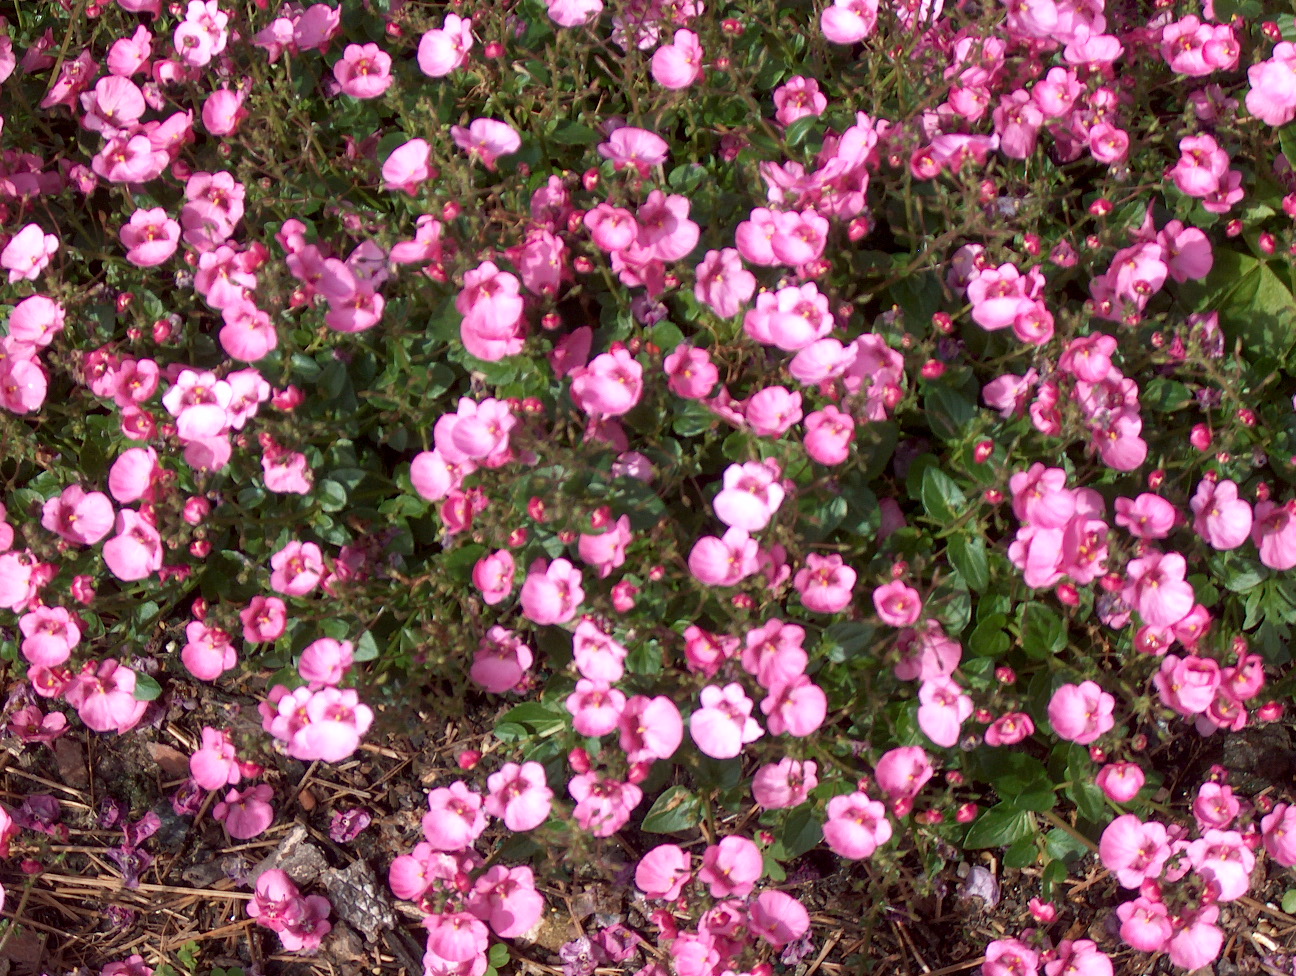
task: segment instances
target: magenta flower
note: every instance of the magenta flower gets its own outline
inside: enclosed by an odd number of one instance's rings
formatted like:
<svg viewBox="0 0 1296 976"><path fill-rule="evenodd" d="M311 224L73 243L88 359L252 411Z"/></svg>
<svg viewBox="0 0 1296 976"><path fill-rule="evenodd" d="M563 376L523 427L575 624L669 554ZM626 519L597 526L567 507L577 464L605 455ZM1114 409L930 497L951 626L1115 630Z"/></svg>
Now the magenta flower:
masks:
<svg viewBox="0 0 1296 976"><path fill-rule="evenodd" d="M471 32L472 20L452 13L446 15L442 28L430 30L423 34L420 40L417 53L417 62L421 71L429 77L437 78L446 76L464 65L474 44L474 39Z"/></svg>
<svg viewBox="0 0 1296 976"><path fill-rule="evenodd" d="M600 354L588 365L571 370L571 396L578 407L595 419L623 416L639 402L643 392L643 368L626 349L618 344L608 353Z"/></svg>
<svg viewBox="0 0 1296 976"><path fill-rule="evenodd" d="M72 648L80 641L81 631L78 619L63 607L36 606L19 619L19 628L24 637L21 646L22 655L31 663L39 667L53 668L63 664L70 656Z"/></svg>
<svg viewBox="0 0 1296 976"><path fill-rule="evenodd" d="M517 686L534 661L531 648L520 641L514 633L498 626L493 626L480 641L470 672L471 679L491 693L502 694Z"/></svg>
<svg viewBox="0 0 1296 976"><path fill-rule="evenodd" d="M568 786L569 794L578 802L573 812L579 826L596 837L608 837L626 825L634 809L642 802L643 793L639 786L631 783L605 778L595 771L574 776Z"/></svg>
<svg viewBox="0 0 1296 976"><path fill-rule="evenodd" d="M892 828L881 802L870 799L864 792L856 792L851 794L838 796L830 800L827 807L828 819L823 828L825 841L832 850L840 856L854 860L869 858L881 844L886 843L892 837Z"/></svg>
<svg viewBox="0 0 1296 976"><path fill-rule="evenodd" d="M116 526L117 535L103 545L103 559L110 571L120 580L130 582L143 579L162 568L162 542L157 530L136 511L131 509L123 509L117 513Z"/></svg>
<svg viewBox="0 0 1296 976"><path fill-rule="evenodd" d="M820 26L825 38L832 43L846 45L854 44L871 35L875 31L878 15L878 0L834 0L834 4L826 8L821 15Z"/></svg>
<svg viewBox="0 0 1296 976"><path fill-rule="evenodd" d="M1061 738L1086 746L1114 727L1115 722L1112 714L1116 700L1093 681L1085 681L1079 685L1064 684L1053 693L1048 706L1048 716L1054 730Z"/></svg>
<svg viewBox="0 0 1296 976"><path fill-rule="evenodd" d="M1104 765L1095 778L1095 782L1112 801L1119 803L1127 803L1135 797L1144 784L1145 778L1143 771L1136 763L1122 762Z"/></svg>
<svg viewBox="0 0 1296 976"><path fill-rule="evenodd" d="M691 857L675 844L662 844L650 850L640 859L635 872L635 886L649 898L657 898L667 901L673 901L679 897L685 884L691 879Z"/></svg>
<svg viewBox="0 0 1296 976"><path fill-rule="evenodd" d="M237 665L237 655L229 634L219 628L209 627L201 621L191 621L186 628L186 643L181 653L182 661L193 676L203 681L213 681Z"/></svg>
<svg viewBox="0 0 1296 976"><path fill-rule="evenodd" d="M423 816L422 825L425 838L434 850L452 852L469 848L485 829L487 822L483 807L483 798L461 781L456 781L449 786L432 790L428 798L429 812Z"/></svg>
<svg viewBox="0 0 1296 976"><path fill-rule="evenodd" d="M190 769L192 777L204 790L218 790L226 786L236 785L242 777L236 751L228 731L204 726L202 733L202 746L190 758Z"/></svg>
<svg viewBox="0 0 1296 976"><path fill-rule="evenodd" d="M354 647L350 641L340 641L330 638L320 638L305 647L298 662L298 674L314 688L338 686L354 664Z"/></svg>
<svg viewBox="0 0 1296 976"><path fill-rule="evenodd" d="M567 622L574 618L585 596L582 586L582 573L567 560L559 558L546 565L543 559L532 564L529 574L521 590L520 599L523 615L536 624L553 624Z"/></svg>
<svg viewBox="0 0 1296 976"><path fill-rule="evenodd" d="M739 836L727 836L715 844L708 846L704 853L702 865L698 873L698 879L707 884L713 898L746 897L753 890L755 883L763 874L763 858L755 843L747 838Z"/></svg>
<svg viewBox="0 0 1296 976"><path fill-rule="evenodd" d="M628 166L634 167L641 177L647 178L652 168L662 164L668 158L669 144L657 134L628 125L619 127L609 136L607 141L597 147L599 154L613 162L615 170L619 171Z"/></svg>
<svg viewBox="0 0 1296 976"><path fill-rule="evenodd" d="M1279 864L1288 867L1296 865L1296 806L1285 803L1279 803L1261 821L1263 843L1266 850Z"/></svg>
<svg viewBox="0 0 1296 976"><path fill-rule="evenodd" d="M516 938L530 930L539 920L544 910L544 897L535 889L532 869L524 866L510 868L496 864L478 878L465 904L471 913L487 923L499 938Z"/></svg>
<svg viewBox="0 0 1296 976"><path fill-rule="evenodd" d="M994 940L986 945L985 960L982 968L983 976L1033 976L1038 973L1039 953L1016 938Z"/></svg>
<svg viewBox="0 0 1296 976"><path fill-rule="evenodd" d="M565 708L573 717L573 728L581 735L595 737L606 735L618 726L621 713L626 703L626 696L618 689L611 687L608 682L582 678L577 683L575 690L565 701Z"/></svg>
<svg viewBox="0 0 1296 976"><path fill-rule="evenodd" d="M269 801L273 798L273 789L267 784L258 784L242 791L230 790L222 801L213 807L213 817L224 824L226 831L231 838L245 840L261 835L274 821L274 810Z"/></svg>
<svg viewBox="0 0 1296 976"><path fill-rule="evenodd" d="M826 693L805 674L801 674L790 680L770 685L770 693L761 703L761 712L767 716L766 723L769 732L774 735L789 734L796 737L805 737L818 730L826 718L827 710Z"/></svg>
<svg viewBox="0 0 1296 976"><path fill-rule="evenodd" d="M676 30L672 43L661 46L654 52L651 63L651 73L657 83L668 89L679 90L689 87L701 78L703 71L703 51L697 34L688 30Z"/></svg>
<svg viewBox="0 0 1296 976"><path fill-rule="evenodd" d="M58 238L51 234L45 234L37 224L31 223L26 225L14 235L0 253L0 268L8 269L10 284L22 280L35 280L59 248Z"/></svg>
<svg viewBox="0 0 1296 976"><path fill-rule="evenodd" d="M277 597L267 597L259 595L252 598L247 607L240 611L239 615L244 627L244 640L249 643L259 643L277 640L286 629L287 617L286 604Z"/></svg>
<svg viewBox="0 0 1296 976"><path fill-rule="evenodd" d="M1125 942L1134 948L1148 953L1164 950L1173 932L1167 907L1159 901L1153 901L1141 895L1132 901L1117 906L1117 915L1121 922L1120 935Z"/></svg>
<svg viewBox="0 0 1296 976"><path fill-rule="evenodd" d="M43 295L32 295L17 303L10 314L8 324L10 341L38 348L47 347L56 335L63 330L65 323L65 310L63 305Z"/></svg>
<svg viewBox="0 0 1296 976"><path fill-rule="evenodd" d="M343 56L333 67L333 74L342 92L358 99L369 99L380 97L392 85L391 66L391 57L375 44L350 44L345 48Z"/></svg>
<svg viewBox="0 0 1296 976"><path fill-rule="evenodd" d="M694 544L688 559L689 569L693 576L705 585L732 586L758 571L758 545L743 529L731 528L720 538L705 535Z"/></svg>
<svg viewBox="0 0 1296 976"><path fill-rule="evenodd" d="M875 608L882 622L894 627L909 627L918 620L922 612L922 600L917 591L897 579L874 589L872 596Z"/></svg>
<svg viewBox="0 0 1296 976"><path fill-rule="evenodd" d="M489 792L484 805L487 813L503 820L509 831L520 832L530 830L538 826L548 818L551 809L553 793L547 786L544 769L538 762L528 762L521 765L509 762L487 779Z"/></svg>
<svg viewBox="0 0 1296 976"><path fill-rule="evenodd" d="M974 708L971 698L951 678L940 676L923 681L919 691L920 705L917 716L920 728L935 744L949 748L957 744L962 723L971 715Z"/></svg>
<svg viewBox="0 0 1296 976"><path fill-rule="evenodd" d="M311 592L320 581L324 570L322 554L317 544L309 542L303 543L294 540L288 543L272 556L270 584L275 591L286 595L301 596Z"/></svg>
<svg viewBox="0 0 1296 976"><path fill-rule="evenodd" d="M485 118L478 118L472 122L467 129L456 125L451 128L451 135L457 145L473 158L479 158L490 171L496 170L496 161L499 157L517 152L521 146L520 136L512 127L496 120Z"/></svg>
<svg viewBox="0 0 1296 976"><path fill-rule="evenodd" d="M797 572L793 579L793 583L808 610L823 613L837 613L850 604L857 576L856 571L844 564L841 556L835 552L825 557L812 553L807 556L806 567Z"/></svg>
<svg viewBox="0 0 1296 976"><path fill-rule="evenodd" d="M68 542L80 545L92 545L100 541L111 529L114 523L113 507L108 497L99 492L87 492L79 486L68 486L59 496L46 502L42 510L42 526Z"/></svg>
<svg viewBox="0 0 1296 976"><path fill-rule="evenodd" d="M1262 564L1272 569L1283 571L1296 567L1296 520L1292 510L1295 504L1291 502L1281 505L1265 500L1256 503L1251 537L1257 546Z"/></svg>
<svg viewBox="0 0 1296 976"><path fill-rule="evenodd" d="M801 761L786 757L775 764L768 764L760 768L753 778L752 791L755 800L763 809L784 809L798 806L808 798L809 792L818 785L817 764L813 761Z"/></svg>
<svg viewBox="0 0 1296 976"><path fill-rule="evenodd" d="M383 188L390 191L400 190L412 196L416 195L420 185L433 175L428 163L430 146L424 139L412 139L397 147L387 158L382 167Z"/></svg>
<svg viewBox="0 0 1296 976"><path fill-rule="evenodd" d="M180 224L169 216L165 209L160 207L147 210L138 208L132 215L128 224L120 228L119 235L123 245L127 247L127 260L138 267L152 267L163 263L175 253L180 239Z"/></svg>
<svg viewBox="0 0 1296 976"><path fill-rule="evenodd" d="M921 746L893 748L883 755L875 766L874 777L878 787L889 799L913 799L935 773L930 758Z"/></svg>
<svg viewBox="0 0 1296 976"><path fill-rule="evenodd" d="M620 731L620 745L630 764L647 763L671 758L681 744L683 733L683 720L674 702L666 696L649 697L637 694L627 700L621 710L617 720Z"/></svg>
<svg viewBox="0 0 1296 976"><path fill-rule="evenodd" d="M1131 560L1126 567L1126 584L1121 594L1126 603L1139 612L1145 622L1155 627L1169 627L1179 622L1192 610L1195 600L1192 585L1185 580L1186 564L1183 556L1176 552L1165 554L1150 552L1141 558Z"/></svg>
<svg viewBox="0 0 1296 976"><path fill-rule="evenodd" d="M761 737L765 732L751 715L754 705L739 683L733 682L722 688L712 685L705 687L700 694L701 706L689 716L689 731L698 747L705 755L718 759L734 758L740 754L744 745Z"/></svg>

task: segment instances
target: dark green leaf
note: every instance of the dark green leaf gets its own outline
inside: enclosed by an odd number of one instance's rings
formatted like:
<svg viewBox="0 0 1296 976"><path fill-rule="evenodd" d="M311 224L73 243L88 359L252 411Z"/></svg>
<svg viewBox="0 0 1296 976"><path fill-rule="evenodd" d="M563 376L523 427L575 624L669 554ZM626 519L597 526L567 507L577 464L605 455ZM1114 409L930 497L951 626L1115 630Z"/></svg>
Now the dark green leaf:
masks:
<svg viewBox="0 0 1296 976"><path fill-rule="evenodd" d="M1003 629L1008 620L1003 614L995 613L980 621L974 629L968 639L968 649L976 656L989 658L1003 656L1011 647L1011 639L1008 633Z"/></svg>
<svg viewBox="0 0 1296 976"><path fill-rule="evenodd" d="M668 833L695 828L701 819L701 804L699 798L685 787L677 785L663 792L647 813L642 824L642 830L651 833Z"/></svg>
<svg viewBox="0 0 1296 976"><path fill-rule="evenodd" d="M945 525L951 524L962 514L967 505L966 497L953 479L935 466L929 466L922 473L921 496L924 507L932 518Z"/></svg>
<svg viewBox="0 0 1296 976"><path fill-rule="evenodd" d="M971 826L966 836L964 847L971 850L1007 846L1033 834L1035 830L1034 814L1028 811L1020 811L1005 803L1001 803L983 813Z"/></svg>
<svg viewBox="0 0 1296 976"><path fill-rule="evenodd" d="M984 541L980 535L968 535L960 534L951 538L949 544L949 555L952 562L970 588L981 593L988 588L990 581L988 557Z"/></svg>
<svg viewBox="0 0 1296 976"><path fill-rule="evenodd" d="M136 672L136 680L134 698L138 701L154 701L161 695L162 689L159 683L152 677L144 673Z"/></svg>
<svg viewBox="0 0 1296 976"><path fill-rule="evenodd" d="M1022 647L1026 654L1037 659L1047 659L1063 649L1067 643L1067 629L1065 623L1053 610L1041 603L1028 603L1022 609L1020 618L1021 638Z"/></svg>
<svg viewBox="0 0 1296 976"><path fill-rule="evenodd" d="M578 122L569 121L560 123L554 130L550 137L554 141L564 145L593 145L603 141L603 137L597 130Z"/></svg>
<svg viewBox="0 0 1296 976"><path fill-rule="evenodd" d="M823 838L822 827L813 813L812 806L807 803L795 808L787 817L780 838L786 859L794 859L816 847Z"/></svg>
<svg viewBox="0 0 1296 976"><path fill-rule="evenodd" d="M1039 849L1033 833L1025 836L1013 843L1004 854L1004 865L1010 868L1021 869L1029 867L1035 864L1039 858Z"/></svg>

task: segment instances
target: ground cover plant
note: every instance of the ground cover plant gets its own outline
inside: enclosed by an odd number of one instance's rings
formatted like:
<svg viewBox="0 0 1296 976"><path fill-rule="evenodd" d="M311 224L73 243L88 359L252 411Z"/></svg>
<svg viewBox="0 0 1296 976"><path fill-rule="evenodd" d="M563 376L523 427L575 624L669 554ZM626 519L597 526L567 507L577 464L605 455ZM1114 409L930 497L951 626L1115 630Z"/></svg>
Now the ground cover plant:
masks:
<svg viewBox="0 0 1296 976"><path fill-rule="evenodd" d="M986 975L1295 971L1296 896L1290 641L1296 618L1296 29L1292 14L1257 1L1081 2L519 0L505 3L66 0L10 7L0 26L0 648L5 676L0 955L23 971L118 976L300 972L753 974L982 971Z"/></svg>

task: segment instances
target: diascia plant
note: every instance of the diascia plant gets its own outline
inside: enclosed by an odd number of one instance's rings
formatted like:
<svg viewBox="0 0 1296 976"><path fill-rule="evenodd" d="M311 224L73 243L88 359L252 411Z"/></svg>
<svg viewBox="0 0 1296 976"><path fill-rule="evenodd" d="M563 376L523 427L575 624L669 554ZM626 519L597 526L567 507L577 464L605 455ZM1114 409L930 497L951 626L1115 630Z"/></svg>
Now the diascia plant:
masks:
<svg viewBox="0 0 1296 976"><path fill-rule="evenodd" d="M118 2L21 6L0 28L0 266L7 277L0 356L0 613L13 734L35 748L76 722L108 736L164 719L180 693L257 695L262 738L208 726L175 810L193 814L208 790L231 838L256 837L274 821L273 789L256 780L275 752L322 764L346 760L408 701L496 714L500 748L431 790L418 844L390 865L391 891L423 912L429 974L483 973L544 914L546 880L594 880L616 836L655 834L631 869L664 955L609 927L563 949L569 973L615 962L650 976L772 972L817 952L817 930L786 877L820 843L839 864L871 859L871 897L918 873L921 899L957 851L1004 847L1008 867L1038 867L1045 906L1087 844L1134 898L1117 910L1120 941L1193 969L1222 952L1221 905L1245 895L1257 859L1291 865L1289 783L1233 793L1227 768L1213 771L1188 811L1153 803L1169 769L1151 758L1196 735L1213 743L1284 718L1296 600L1296 317L1292 222L1296 215L1296 28L1252 0L1185 3L836 1L833 5L573 0L452 3ZM1038 907L1039 927L986 948L985 973L1111 972L1102 945L1060 938L1055 909ZM311 951L329 937L329 902L273 872L258 882L250 913L290 950Z"/></svg>

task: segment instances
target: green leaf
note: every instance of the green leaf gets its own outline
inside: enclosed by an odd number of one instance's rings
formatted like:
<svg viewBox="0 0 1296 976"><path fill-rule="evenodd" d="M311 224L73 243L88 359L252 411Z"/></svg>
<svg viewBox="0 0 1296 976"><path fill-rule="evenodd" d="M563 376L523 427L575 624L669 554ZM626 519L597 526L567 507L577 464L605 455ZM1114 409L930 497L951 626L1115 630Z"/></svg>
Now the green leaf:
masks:
<svg viewBox="0 0 1296 976"><path fill-rule="evenodd" d="M1049 789L1037 790L1011 796L1008 801L1017 809L1042 813L1050 811L1056 806L1057 798L1053 790Z"/></svg>
<svg viewBox="0 0 1296 976"><path fill-rule="evenodd" d="M1109 817L1108 810L1102 789L1092 782L1074 782L1066 790L1067 795L1074 802L1081 817L1086 820L1095 823L1101 823Z"/></svg>
<svg viewBox="0 0 1296 976"><path fill-rule="evenodd" d="M1035 831L1034 813L1014 809L1010 804L1001 803L982 814L970 827L963 846L968 849L981 849L1007 846L1032 835Z"/></svg>
<svg viewBox="0 0 1296 976"><path fill-rule="evenodd" d="M161 695L162 689L159 683L152 677L144 673L136 672L136 681L134 695L136 701L154 701Z"/></svg>
<svg viewBox="0 0 1296 976"><path fill-rule="evenodd" d="M1022 609L1019 622L1021 631L1022 648L1027 655L1042 660L1049 658L1067 646L1067 630L1065 622L1053 611L1043 603L1028 603Z"/></svg>
<svg viewBox="0 0 1296 976"><path fill-rule="evenodd" d="M313 493L317 499L322 509L327 512L335 512L344 509L347 503L347 490L341 485L331 480L324 480L316 485Z"/></svg>
<svg viewBox="0 0 1296 976"><path fill-rule="evenodd" d="M804 143L812 130L819 122L819 118L814 115L807 115L792 122L785 130L785 141L788 146L794 148Z"/></svg>
<svg viewBox="0 0 1296 976"><path fill-rule="evenodd" d="M932 518L946 525L955 521L963 512L967 505L967 499L955 481L936 466L929 466L922 472L921 496L924 507Z"/></svg>
<svg viewBox="0 0 1296 976"><path fill-rule="evenodd" d="M1281 905L1282 911L1290 915L1296 912L1296 889L1289 889L1282 896Z"/></svg>
<svg viewBox="0 0 1296 976"><path fill-rule="evenodd" d="M1039 860L1039 850L1033 832L1013 843L1004 854L1004 865L1010 868L1023 869L1033 865Z"/></svg>
<svg viewBox="0 0 1296 976"><path fill-rule="evenodd" d="M1005 800L1022 794L1052 790L1046 767L1042 762L1025 753L1003 748L984 747L976 751L976 756L985 777Z"/></svg>
<svg viewBox="0 0 1296 976"><path fill-rule="evenodd" d="M1059 828L1050 831L1046 836L1046 851L1048 855L1056 860L1069 863L1079 859L1089 853L1089 847L1066 831Z"/></svg>
<svg viewBox="0 0 1296 976"><path fill-rule="evenodd" d="M944 385L934 385L928 391L925 398L925 405L927 418L933 432L944 441L953 440L960 437L966 427L976 415L977 409L974 403L961 393Z"/></svg>
<svg viewBox="0 0 1296 976"><path fill-rule="evenodd" d="M569 121L560 123L554 130L549 138L563 145L593 145L603 141L603 137L598 131L591 127L578 122Z"/></svg>
<svg viewBox="0 0 1296 976"><path fill-rule="evenodd" d="M553 734L565 728L567 723L564 718L538 702L525 702L514 707L501 718L499 722L524 726L535 735L544 736Z"/></svg>
<svg viewBox="0 0 1296 976"><path fill-rule="evenodd" d="M712 428L717 422L718 418L710 409L700 402L691 400L676 412L673 427L674 432L681 437L689 437L698 435Z"/></svg>
<svg viewBox="0 0 1296 976"><path fill-rule="evenodd" d="M812 805L807 803L796 807L787 817L780 838L784 854L784 859L789 860L796 858L816 847L823 839L822 827L813 813Z"/></svg>
<svg viewBox="0 0 1296 976"><path fill-rule="evenodd" d="M681 784L668 789L660 795L644 818L641 829L650 833L668 833L695 828L701 819L701 803L698 797Z"/></svg>
<svg viewBox="0 0 1296 976"><path fill-rule="evenodd" d="M960 534L951 538L949 544L949 555L952 562L970 588L978 592L983 592L989 587L990 579L988 557L984 541L980 535L966 535Z"/></svg>
<svg viewBox="0 0 1296 976"><path fill-rule="evenodd" d="M1000 613L994 613L979 622L968 638L968 647L972 654L981 657L999 657L1007 653L1011 645L1011 638L1003 628L1007 621L1007 617Z"/></svg>
<svg viewBox="0 0 1296 976"><path fill-rule="evenodd" d="M498 969L503 967L509 961L509 950L507 945L501 942L497 942L490 948L488 959L490 965Z"/></svg>
<svg viewBox="0 0 1296 976"><path fill-rule="evenodd" d="M355 643L354 660L358 662L365 662L375 660L379 655L379 649L372 633L367 630L360 634Z"/></svg>

